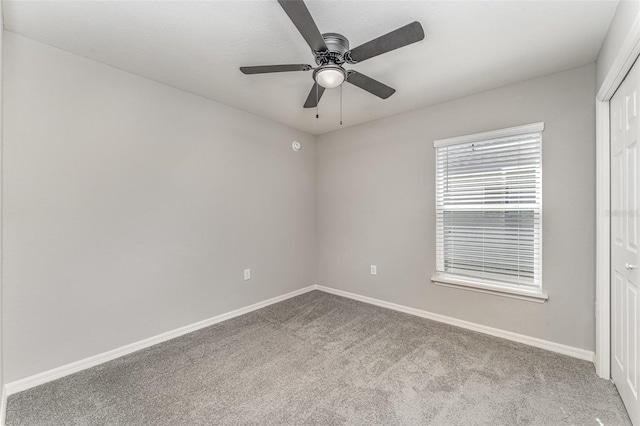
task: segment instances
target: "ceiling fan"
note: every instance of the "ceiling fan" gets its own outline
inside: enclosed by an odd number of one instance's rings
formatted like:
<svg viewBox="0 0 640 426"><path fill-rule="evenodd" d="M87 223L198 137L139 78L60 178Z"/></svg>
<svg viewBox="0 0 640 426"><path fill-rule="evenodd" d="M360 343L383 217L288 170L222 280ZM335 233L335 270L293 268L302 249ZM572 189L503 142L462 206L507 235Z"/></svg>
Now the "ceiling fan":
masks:
<svg viewBox="0 0 640 426"><path fill-rule="evenodd" d="M424 32L420 22L413 22L352 49L350 49L349 42L345 36L335 33L320 33L303 0L277 0L310 47L318 66L314 68L310 65L304 64L270 65L239 67L244 74L254 74L296 71L313 71L314 84L304 104L304 108L311 108L316 107L325 89L336 88L346 81L384 100L394 93L394 89L372 78L353 70L346 70L342 67L345 63L355 64L390 51L400 48L424 39Z"/></svg>

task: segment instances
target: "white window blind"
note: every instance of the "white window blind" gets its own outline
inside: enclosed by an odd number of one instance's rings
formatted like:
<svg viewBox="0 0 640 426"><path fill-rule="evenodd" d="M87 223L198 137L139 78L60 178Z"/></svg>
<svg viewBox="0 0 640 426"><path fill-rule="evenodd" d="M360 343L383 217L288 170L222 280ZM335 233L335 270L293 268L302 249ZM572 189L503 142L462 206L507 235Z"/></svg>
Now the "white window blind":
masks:
<svg viewBox="0 0 640 426"><path fill-rule="evenodd" d="M437 272L463 278L467 277L508 287L535 291L541 289L541 142L543 123L434 142L436 153L436 224Z"/></svg>

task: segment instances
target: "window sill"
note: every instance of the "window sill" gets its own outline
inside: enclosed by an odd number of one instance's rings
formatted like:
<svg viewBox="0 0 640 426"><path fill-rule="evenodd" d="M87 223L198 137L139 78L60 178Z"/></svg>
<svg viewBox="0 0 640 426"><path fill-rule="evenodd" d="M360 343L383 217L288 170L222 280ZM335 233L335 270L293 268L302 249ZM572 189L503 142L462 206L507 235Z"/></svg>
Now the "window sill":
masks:
<svg viewBox="0 0 640 426"><path fill-rule="evenodd" d="M529 301L539 303L543 303L548 299L548 295L544 292L531 290L506 288L500 283L487 280L474 279L469 277L463 277L446 274L437 274L430 278L434 284L441 286L449 287L506 297Z"/></svg>

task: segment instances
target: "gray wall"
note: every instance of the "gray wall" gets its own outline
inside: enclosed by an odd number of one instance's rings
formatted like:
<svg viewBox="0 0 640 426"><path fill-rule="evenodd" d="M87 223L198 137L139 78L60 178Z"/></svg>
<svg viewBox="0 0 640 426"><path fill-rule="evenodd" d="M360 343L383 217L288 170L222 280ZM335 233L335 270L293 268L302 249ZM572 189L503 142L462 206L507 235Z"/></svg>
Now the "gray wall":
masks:
<svg viewBox="0 0 640 426"><path fill-rule="evenodd" d="M594 64L584 67L504 87L442 104L322 135L317 143L318 261L317 283L339 289L587 350L594 350L595 158ZM543 136L543 286L550 298L542 304L434 285L428 278L435 272L434 163L433 140L530 123L544 121L546 126ZM369 264L378 265L378 276L369 275Z"/></svg>
<svg viewBox="0 0 640 426"><path fill-rule="evenodd" d="M613 62L626 38L631 27L634 21L640 17L640 0L621 0L618 5L609 29L598 56L596 66L596 89L600 88Z"/></svg>
<svg viewBox="0 0 640 426"><path fill-rule="evenodd" d="M313 284L316 260L315 245L315 137L284 126L9 33L5 32L4 208L5 374L9 382ZM289 146L294 138L303 143L303 150L295 154ZM243 268L252 268L252 280L243 282Z"/></svg>

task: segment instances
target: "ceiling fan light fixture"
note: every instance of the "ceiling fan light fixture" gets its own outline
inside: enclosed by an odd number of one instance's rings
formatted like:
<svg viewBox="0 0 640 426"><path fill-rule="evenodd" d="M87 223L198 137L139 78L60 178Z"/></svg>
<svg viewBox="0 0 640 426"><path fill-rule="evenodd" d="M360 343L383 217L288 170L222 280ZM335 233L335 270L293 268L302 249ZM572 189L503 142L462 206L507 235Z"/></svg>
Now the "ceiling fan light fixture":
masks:
<svg viewBox="0 0 640 426"><path fill-rule="evenodd" d="M321 86L328 89L335 88L341 85L346 79L346 72L341 67L334 65L327 65L317 69L314 73L314 78L317 83Z"/></svg>

